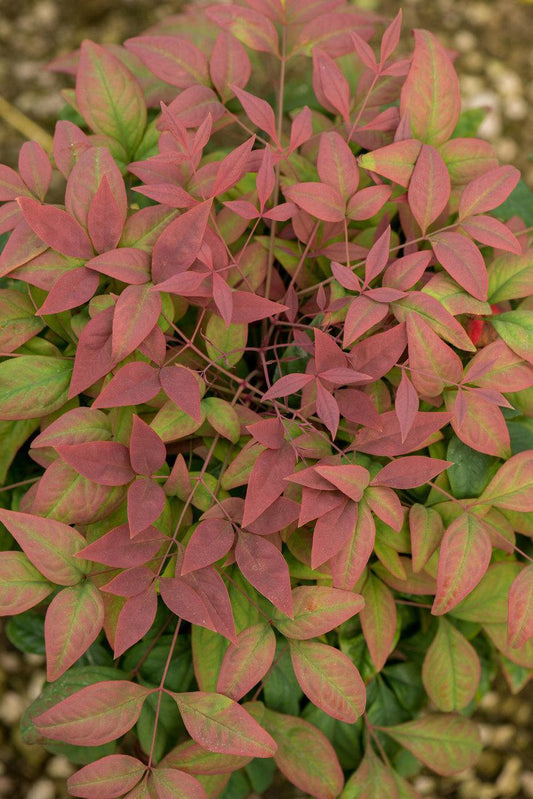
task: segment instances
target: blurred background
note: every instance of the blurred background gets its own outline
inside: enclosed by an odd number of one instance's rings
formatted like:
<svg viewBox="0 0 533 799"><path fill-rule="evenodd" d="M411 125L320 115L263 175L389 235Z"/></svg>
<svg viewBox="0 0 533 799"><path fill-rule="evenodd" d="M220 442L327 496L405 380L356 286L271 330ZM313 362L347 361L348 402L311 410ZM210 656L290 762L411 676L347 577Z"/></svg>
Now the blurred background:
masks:
<svg viewBox="0 0 533 799"><path fill-rule="evenodd" d="M518 165L529 185L533 187L533 2L525 0L356 0L355 5L392 17L402 7L405 31L419 26L437 33L446 46L458 53L456 62L465 107L483 107L488 110L479 134L493 143L502 162ZM15 166L24 137L5 121L14 110L2 104L2 99L52 133L53 122L63 105L60 90L70 84L68 79L43 69L54 56L74 50L85 37L101 43L120 43L167 16L179 11L183 4L178 0L67 0L0 0L0 162ZM418 777L416 787L426 798L449 797L456 799L533 799L533 694L530 687L520 695L512 698L504 687L485 696L478 716L486 747L477 769L455 780L437 779L429 774ZM26 705L38 695L44 680L43 657L21 654L0 637L0 799L61 799L67 795L62 786L73 769L64 757L49 755L39 747L27 747L21 742L17 724ZM283 799L302 794L277 788L271 795ZM404 47L410 48L410 36L406 33Z"/></svg>

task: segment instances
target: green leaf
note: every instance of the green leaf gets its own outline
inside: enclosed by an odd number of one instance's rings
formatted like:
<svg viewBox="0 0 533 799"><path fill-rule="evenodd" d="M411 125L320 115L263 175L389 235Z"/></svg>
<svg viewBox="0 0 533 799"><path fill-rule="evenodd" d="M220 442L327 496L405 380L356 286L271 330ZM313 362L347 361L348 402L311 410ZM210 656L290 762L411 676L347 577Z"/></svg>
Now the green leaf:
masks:
<svg viewBox="0 0 533 799"><path fill-rule="evenodd" d="M486 487L498 469L500 462L497 458L474 450L458 439L456 435L450 439L446 454L446 459L452 461L453 465L447 468L447 474L454 497L461 499L469 497L478 497Z"/></svg>
<svg viewBox="0 0 533 799"><path fill-rule="evenodd" d="M357 770L349 779L341 795L341 799L385 799L398 799L398 789L393 774L374 753L372 747L368 745L363 759Z"/></svg>
<svg viewBox="0 0 533 799"><path fill-rule="evenodd" d="M220 634L197 625L193 625L191 642L195 676L201 691L215 691L221 666L229 641Z"/></svg>
<svg viewBox="0 0 533 799"><path fill-rule="evenodd" d="M520 179L517 185L505 202L491 212L495 216L500 219L507 221L514 216L518 216L522 218L527 227L533 226L533 192L524 180Z"/></svg>
<svg viewBox="0 0 533 799"><path fill-rule="evenodd" d="M467 138L474 137L487 114L487 110L484 108L470 108L462 111L456 126L452 134L452 138Z"/></svg>
<svg viewBox="0 0 533 799"><path fill-rule="evenodd" d="M45 325L42 319L35 314L35 308L27 294L22 291L11 289L0 289L0 350L4 352L12 352L41 331Z"/></svg>
<svg viewBox="0 0 533 799"><path fill-rule="evenodd" d="M528 249L526 252L518 255L506 253L493 260L488 267L489 283L488 297L491 304L502 302L506 300L516 299L530 296L533 292L533 249Z"/></svg>
<svg viewBox="0 0 533 799"><path fill-rule="evenodd" d="M202 421L199 422L180 409L169 399L159 410L150 425L165 443L185 438L198 430L205 419L205 409L202 409Z"/></svg>
<svg viewBox="0 0 533 799"><path fill-rule="evenodd" d="M122 664L125 671L132 671L139 663L138 675L141 682L151 687L159 687L172 643L173 635L162 635L154 646L153 637L143 640L127 651ZM174 691L187 691L192 684L194 677L190 641L187 635L180 635L179 645L173 653L165 682L165 687Z"/></svg>
<svg viewBox="0 0 533 799"><path fill-rule="evenodd" d="M206 419L213 429L223 437L235 444L239 441L241 425L238 415L234 408L228 401L221 398L213 397L205 398L201 403L206 413Z"/></svg>
<svg viewBox="0 0 533 799"><path fill-rule="evenodd" d="M391 727L378 728L403 746L429 768L442 776L452 776L474 765L481 751L482 747L477 726L474 722L464 717L451 714L437 714L424 716L415 720Z"/></svg>
<svg viewBox="0 0 533 799"><path fill-rule="evenodd" d="M5 627L5 631L9 641L21 651L37 655L45 655L44 628L44 616L40 613L30 610L12 617L8 619Z"/></svg>
<svg viewBox="0 0 533 799"><path fill-rule="evenodd" d="M61 407L67 401L67 393L73 366L73 362L67 359L25 355L17 357L13 357L0 363L0 420L15 420L40 418L49 414Z"/></svg>
<svg viewBox="0 0 533 799"><path fill-rule="evenodd" d="M168 750L174 746L185 730L184 726L179 715L176 711L176 704L168 694L162 694L157 723L157 732L153 754L155 762L159 762ZM158 702L158 694L151 694L145 701L135 729L139 738L139 742L144 752L149 755L151 751L154 727Z"/></svg>
<svg viewBox="0 0 533 799"><path fill-rule="evenodd" d="M250 781L252 787L255 792L261 795L269 788L272 783L276 767L274 760L270 758L254 758L249 764L245 766L245 771Z"/></svg>
<svg viewBox="0 0 533 799"><path fill-rule="evenodd" d="M248 324L229 324L227 327L225 323L220 317L213 314L207 323L205 333L207 353L214 362L227 367L231 367L236 365L242 357L247 342L248 332Z"/></svg>
<svg viewBox="0 0 533 799"><path fill-rule="evenodd" d="M489 319L497 332L510 349L526 361L533 364L533 310L518 309L495 315Z"/></svg>
<svg viewBox="0 0 533 799"><path fill-rule="evenodd" d="M276 654L274 660L275 666L268 675L263 684L265 705L270 708L279 712L297 716L299 712L299 703L303 693L295 676L290 656L286 646L286 642L278 642Z"/></svg>
<svg viewBox="0 0 533 799"><path fill-rule="evenodd" d="M529 418L519 418L519 419L508 421L507 426L509 431L511 443L511 451L513 455L528 450L533 450L533 419Z"/></svg>
<svg viewBox="0 0 533 799"><path fill-rule="evenodd" d="M426 695L422 684L420 666L416 663L412 661L401 663L386 666L382 673L383 678L387 684L393 691L400 705L407 711L412 714L417 713L425 703L426 699Z"/></svg>
<svg viewBox="0 0 533 799"><path fill-rule="evenodd" d="M438 709L446 712L463 709L470 703L476 692L480 680L481 670L479 659L473 647L466 639L449 621L440 617L436 635L427 653L422 670L422 679L428 695Z"/></svg>
<svg viewBox="0 0 533 799"><path fill-rule="evenodd" d="M95 133L105 135L120 143L129 155L133 156L142 139L146 124L146 108L143 91L139 82L121 61L102 47L86 40L82 45L79 70L76 86L76 97L78 108L85 120Z"/></svg>
<svg viewBox="0 0 533 799"><path fill-rule="evenodd" d="M502 562L491 565L484 576L474 590L460 603L452 609L451 615L464 621L482 623L505 623L507 619L507 603L509 590L512 583L521 570L520 564L513 562Z"/></svg>

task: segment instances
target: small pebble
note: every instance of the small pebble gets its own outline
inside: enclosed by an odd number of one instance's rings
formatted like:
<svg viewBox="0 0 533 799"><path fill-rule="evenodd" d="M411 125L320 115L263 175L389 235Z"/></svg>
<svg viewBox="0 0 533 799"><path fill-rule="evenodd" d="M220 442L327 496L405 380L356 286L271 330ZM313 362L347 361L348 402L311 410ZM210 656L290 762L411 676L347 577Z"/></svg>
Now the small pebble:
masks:
<svg viewBox="0 0 533 799"><path fill-rule="evenodd" d="M0 669L8 673L16 673L20 671L21 664L20 661L20 656L12 652L4 652L0 654Z"/></svg>
<svg viewBox="0 0 533 799"><path fill-rule="evenodd" d="M460 783L457 790L459 796L463 799L479 799L479 794L481 783L476 779L469 779L464 782Z"/></svg>
<svg viewBox="0 0 533 799"><path fill-rule="evenodd" d="M490 712L495 711L500 705L501 701L500 697L497 692L493 691L488 691L482 698L480 702L480 708L485 711Z"/></svg>
<svg viewBox="0 0 533 799"><path fill-rule="evenodd" d="M437 781L432 776L421 775L414 780L414 786L415 790L423 796L428 796L434 793L437 787Z"/></svg>
<svg viewBox="0 0 533 799"><path fill-rule="evenodd" d="M28 684L26 692L27 696L30 701L34 701L41 693L43 687L46 680L44 672L40 671L33 674Z"/></svg>
<svg viewBox="0 0 533 799"><path fill-rule="evenodd" d="M516 728L508 723L503 725L500 725L495 728L492 743L496 749L505 749L510 745L514 738L516 733Z"/></svg>
<svg viewBox="0 0 533 799"><path fill-rule="evenodd" d="M514 120L521 120L527 117L529 108L525 99L521 96L514 96L504 97L504 112L507 118Z"/></svg>
<svg viewBox="0 0 533 799"><path fill-rule="evenodd" d="M527 749L531 744L531 734L526 730L519 730L516 735L514 744L517 749L523 751Z"/></svg>
<svg viewBox="0 0 533 799"><path fill-rule="evenodd" d="M520 790L520 773L522 766L522 760L517 756L511 756L505 764L503 769L496 782L496 786L500 794L505 797L512 797L517 795Z"/></svg>
<svg viewBox="0 0 533 799"><path fill-rule="evenodd" d="M497 154L500 160L504 162L510 162L516 159L518 152L518 146L515 140L507 137L503 137L494 143Z"/></svg>
<svg viewBox="0 0 533 799"><path fill-rule="evenodd" d="M25 799L54 799L56 792L54 783L48 779L43 778L36 781L32 787L27 792Z"/></svg>
<svg viewBox="0 0 533 799"><path fill-rule="evenodd" d="M58 755L51 758L47 764L46 769L47 775L54 779L65 780L74 772L75 767L66 757Z"/></svg>
<svg viewBox="0 0 533 799"><path fill-rule="evenodd" d="M516 711L514 715L514 720L517 725L522 726L529 726L533 713L533 709L530 704L528 704L521 702L520 707Z"/></svg>
<svg viewBox="0 0 533 799"><path fill-rule="evenodd" d="M484 784L484 785L480 786L479 789L478 799L498 799L499 794L496 786Z"/></svg>
<svg viewBox="0 0 533 799"><path fill-rule="evenodd" d="M485 749L481 754L476 764L476 772L485 780L492 780L496 778L502 766L502 758L501 754L490 749Z"/></svg>
<svg viewBox="0 0 533 799"><path fill-rule="evenodd" d="M478 726L481 741L484 747L492 746L495 731L494 727L488 724L480 723Z"/></svg>
<svg viewBox="0 0 533 799"><path fill-rule="evenodd" d="M13 691L7 691L0 700L0 720L8 725L14 725L20 718L26 707L26 703L20 695Z"/></svg>
<svg viewBox="0 0 533 799"><path fill-rule="evenodd" d="M522 772L521 779L521 787L525 795L525 799L533 799L533 771Z"/></svg>

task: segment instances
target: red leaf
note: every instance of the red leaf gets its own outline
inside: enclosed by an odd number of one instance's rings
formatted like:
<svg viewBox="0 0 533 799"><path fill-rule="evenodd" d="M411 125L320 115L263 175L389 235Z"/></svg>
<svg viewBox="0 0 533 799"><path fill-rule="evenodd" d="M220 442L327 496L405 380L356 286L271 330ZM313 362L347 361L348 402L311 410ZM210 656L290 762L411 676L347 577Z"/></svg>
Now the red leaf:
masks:
<svg viewBox="0 0 533 799"><path fill-rule="evenodd" d="M83 688L60 702L32 720L40 733L48 738L80 746L98 746L115 740L127 732L136 722L140 714L144 700L154 690L123 680L112 680L93 684Z"/></svg>
<svg viewBox="0 0 533 799"><path fill-rule="evenodd" d="M260 454L255 462L249 477L244 509L243 524L245 528L254 521L278 499L286 488L285 478L289 476L294 469L295 455L290 445L286 445L280 450L268 450Z"/></svg>
<svg viewBox="0 0 533 799"><path fill-rule="evenodd" d="M111 337L114 308L110 307L99 313L86 324L79 336L71 382L68 397L72 398L81 393L101 378L109 373L116 363L111 353Z"/></svg>
<svg viewBox="0 0 533 799"><path fill-rule="evenodd" d="M146 589L131 597L127 598L119 613L113 642L114 654L115 659L119 657L132 646L138 642L146 635L153 625L157 610L157 595L153 585L149 585Z"/></svg>
<svg viewBox="0 0 533 799"><path fill-rule="evenodd" d="M129 285L120 295L114 309L112 328L112 357L118 362L134 351L149 334L155 326L161 312L162 303L160 293L151 291L149 285Z"/></svg>
<svg viewBox="0 0 533 799"><path fill-rule="evenodd" d="M1 163L0 168L0 201L4 202L13 201L20 197L25 196L32 197L32 194L15 170Z"/></svg>
<svg viewBox="0 0 533 799"><path fill-rule="evenodd" d="M114 799L121 796L135 786L144 774L146 767L142 762L131 756L118 754L105 756L85 766L68 778L67 785L70 794L75 797L82 797L86 799Z"/></svg>
<svg viewBox="0 0 533 799"><path fill-rule="evenodd" d="M350 304L346 317L344 328L343 347L347 348L372 328L385 318L388 314L388 308L385 304L375 302L363 295L358 295Z"/></svg>
<svg viewBox="0 0 533 799"><path fill-rule="evenodd" d="M137 474L146 475L150 475L158 471L166 460L166 447L154 430L148 425L138 416L134 413L129 445L130 459L132 467Z"/></svg>
<svg viewBox="0 0 533 799"><path fill-rule="evenodd" d="M83 564L76 560L76 556L85 545L85 539L76 531L62 522L33 515L0 508L0 520L11 534L36 568L46 577L58 585L70 586L78 583L84 578Z"/></svg>
<svg viewBox="0 0 533 799"><path fill-rule="evenodd" d="M232 83L242 88L247 84L251 73L251 66L249 58L243 45L235 38L222 31L218 36L214 44L209 64L210 75L213 84L221 97L225 100L229 99L232 93L229 88Z"/></svg>
<svg viewBox="0 0 533 799"><path fill-rule="evenodd" d="M384 287L389 287L405 291L413 287L422 277L431 259L432 255L430 251L420 251L395 260L389 266L384 274L382 283Z"/></svg>
<svg viewBox="0 0 533 799"><path fill-rule="evenodd" d="M145 564L152 559L159 550L163 541L168 539L155 527L148 528L131 540L129 526L126 524L122 524L107 533L80 551L79 555L91 561L116 568L123 568L127 569Z"/></svg>
<svg viewBox="0 0 533 799"><path fill-rule="evenodd" d="M207 799L207 794L203 786L197 778L180 770L169 768L164 768L159 767L153 768L149 779L149 790L155 791L156 799Z"/></svg>
<svg viewBox="0 0 533 799"><path fill-rule="evenodd" d="M409 363L411 379L417 391L423 396L432 397L440 395L446 385L454 385L460 382L463 370L462 363L458 355L447 345L440 338L421 317L414 314L407 318L407 327L409 350Z"/></svg>
<svg viewBox="0 0 533 799"><path fill-rule="evenodd" d="M291 659L296 677L303 691L313 704L332 717L349 724L355 723L365 710L366 695L364 683L357 669L347 655L331 646L312 641L293 641L290 644Z"/></svg>
<svg viewBox="0 0 533 799"><path fill-rule="evenodd" d="M276 649L276 639L271 626L264 623L258 623L246 629L238 635L236 644L230 644L224 656L218 677L217 692L225 694L235 701L242 699L267 673L273 662Z"/></svg>
<svg viewBox="0 0 533 799"><path fill-rule="evenodd" d="M395 402L395 412L397 416L401 432L402 442L404 442L408 435L417 416L419 405L419 397L414 387L408 377L405 371L403 371L401 380L396 393Z"/></svg>
<svg viewBox="0 0 533 799"><path fill-rule="evenodd" d="M288 154L290 154L299 147L311 138L312 134L312 117L310 109L306 106L294 117L292 122Z"/></svg>
<svg viewBox="0 0 533 799"><path fill-rule="evenodd" d="M442 266L455 281L474 297L482 301L486 301L488 294L488 279L486 267L482 256L475 244L469 239L456 232L445 232L434 236L431 241L435 256Z"/></svg>
<svg viewBox="0 0 533 799"><path fill-rule="evenodd" d="M396 624L397 618L396 605L393 595L384 583L370 573L361 592L365 600L365 605L361 611L360 618L364 636L375 668L378 672L382 670L392 650L396 632Z"/></svg>
<svg viewBox="0 0 533 799"><path fill-rule="evenodd" d="M17 201L28 224L38 237L50 247L65 255L79 258L90 259L93 255L92 245L87 235L79 223L65 211L50 205L42 205L35 199L28 197L19 197Z"/></svg>
<svg viewBox="0 0 533 799"><path fill-rule="evenodd" d="M169 609L186 620L219 633L231 641L235 641L235 629L229 596L224 582L218 573L211 567L206 567L194 572L173 578L161 578L160 583L160 590L163 600Z"/></svg>
<svg viewBox="0 0 533 799"><path fill-rule="evenodd" d="M233 311L231 319L231 324L245 324L250 323L274 316L284 311L288 310L287 306L270 300L250 292L240 291L234 291L232 295L233 305Z"/></svg>
<svg viewBox="0 0 533 799"><path fill-rule="evenodd" d="M321 133L317 164L318 173L321 181L337 190L346 202L356 192L359 181L359 174L354 155L342 137L336 132Z"/></svg>
<svg viewBox="0 0 533 799"><path fill-rule="evenodd" d="M463 512L448 528L441 541L437 577L437 589L431 613L438 615L447 613L466 597L477 585L485 573L489 565L492 552L492 544L484 523L481 518Z"/></svg>
<svg viewBox="0 0 533 799"><path fill-rule="evenodd" d="M139 477L129 486L127 497L127 510L130 533L132 537L149 527L159 518L164 509L166 495L162 487L154 481L148 478Z"/></svg>
<svg viewBox="0 0 533 799"><path fill-rule="evenodd" d="M512 165L501 166L484 173L467 184L461 195L459 203L459 218L463 219L474 214L481 214L494 209L503 203L516 186L520 178L520 171Z"/></svg>
<svg viewBox="0 0 533 799"><path fill-rule="evenodd" d="M47 679L50 683L58 678L86 652L101 631L104 619L104 606L100 591L89 581L70 587L64 588L53 598L47 609L44 628L46 648L47 668Z"/></svg>
<svg viewBox="0 0 533 799"><path fill-rule="evenodd" d="M381 431L369 428L364 428L358 431L355 442L356 450L369 454L393 457L411 452L421 448L428 439L450 421L452 414L439 412L419 412L409 434L403 442L397 417L393 410L380 415L381 425Z"/></svg>
<svg viewBox="0 0 533 799"><path fill-rule="evenodd" d="M321 382L317 379L316 384L316 402L317 414L330 433L333 440L335 438L340 419L340 412L337 402L331 393L325 389Z"/></svg>
<svg viewBox="0 0 533 799"><path fill-rule="evenodd" d="M334 60L325 52L317 47L312 49L313 67L313 87L318 100L328 110L341 115L345 123L349 124L350 112L350 90L348 82Z"/></svg>
<svg viewBox="0 0 533 799"><path fill-rule="evenodd" d="M207 200L182 214L168 225L158 238L153 248L152 261L152 274L154 283L161 283L174 275L183 273L192 265L198 254L203 241L213 201Z"/></svg>
<svg viewBox="0 0 533 799"><path fill-rule="evenodd" d="M274 618L274 624L285 637L300 640L305 640L318 637L330 631L359 612L365 604L362 597L352 591L336 589L325 586L299 586L292 591L293 600L294 618L290 619L277 613Z"/></svg>
<svg viewBox="0 0 533 799"><path fill-rule="evenodd" d="M135 475L131 468L128 449L123 445L117 442L105 441L93 441L80 444L62 445L56 448L59 455L80 474L96 483L113 486L124 485L131 481Z"/></svg>
<svg viewBox="0 0 533 799"><path fill-rule="evenodd" d="M408 196L409 206L424 235L429 227L439 216L445 208L450 198L451 186L449 174L441 155L435 148L428 145L422 145L418 158L409 183Z"/></svg>
<svg viewBox="0 0 533 799"><path fill-rule="evenodd" d="M120 239L126 218L126 209L121 209L110 186L107 178L104 173L97 191L92 199L87 216L88 232L95 249L99 254L115 248Z"/></svg>
<svg viewBox="0 0 533 799"><path fill-rule="evenodd" d="M152 73L165 82L182 89L198 84L208 84L208 77L207 60L202 51L187 38L175 35L146 36L127 39L124 46L138 57Z"/></svg>
<svg viewBox="0 0 533 799"><path fill-rule="evenodd" d="M372 486L367 489L364 496L365 502L373 513L386 524L398 532L401 530L404 520L404 509L398 496L393 490L385 487L376 487Z"/></svg>
<svg viewBox="0 0 533 799"><path fill-rule="evenodd" d="M374 72L378 71L377 67L378 67L374 53L370 46L365 40L354 31L350 31L351 36L354 48L359 58L366 67Z"/></svg>
<svg viewBox="0 0 533 799"><path fill-rule="evenodd" d="M351 537L331 561L331 567L334 587L348 591L352 590L361 576L369 560L374 548L376 530L373 517L366 503L362 502L358 506L357 523Z"/></svg>
<svg viewBox="0 0 533 799"><path fill-rule="evenodd" d="M453 464L452 462L423 456L409 456L411 457L400 458L384 466L372 480L372 485L385 486L398 489L407 489L416 487L424 484Z"/></svg>
<svg viewBox="0 0 533 799"><path fill-rule="evenodd" d="M60 120L56 122L53 146L54 160L57 168L65 178L68 178L78 156L86 149L92 149L89 138L78 126L67 120Z"/></svg>
<svg viewBox="0 0 533 799"><path fill-rule="evenodd" d="M274 112L270 104L235 85L231 85L230 88L239 100L247 116L251 122L259 128L267 133L276 144L279 144L276 131L276 122Z"/></svg>
<svg viewBox="0 0 533 799"><path fill-rule="evenodd" d="M523 647L533 635L533 568L530 564L523 569L513 582L509 591L508 602L508 638L509 646L515 648Z"/></svg>
<svg viewBox="0 0 533 799"><path fill-rule="evenodd" d="M461 103L458 79L451 60L443 45L439 41L435 35L425 30L414 30L415 48L408 76L402 88L400 102L400 115L403 117L408 114L412 135L423 142L437 146L451 137L459 117L461 107Z"/></svg>
<svg viewBox="0 0 533 799"><path fill-rule="evenodd" d="M380 64L383 65L396 49L398 45L401 31L402 21L402 10L400 9L394 19L385 30L382 36L380 51Z"/></svg>
<svg viewBox="0 0 533 799"><path fill-rule="evenodd" d="M275 55L279 55L278 42L278 33L271 21L261 14L251 9L231 6L221 4L209 7L207 11L207 17L247 46L256 51L271 53Z"/></svg>
<svg viewBox="0 0 533 799"><path fill-rule="evenodd" d="M352 536L356 525L357 515L357 505L353 502L348 500L320 516L314 528L311 556L311 568L316 569L335 556Z"/></svg>
<svg viewBox="0 0 533 799"><path fill-rule="evenodd" d="M380 148L359 157L358 162L360 166L386 178L407 188L416 161L421 148L421 142L415 139L406 139Z"/></svg>
<svg viewBox="0 0 533 799"><path fill-rule="evenodd" d="M285 187L284 192L287 199L295 203L305 211L320 220L331 222L339 222L345 219L345 203L338 189L323 183L311 182L303 182Z"/></svg>
<svg viewBox="0 0 533 799"><path fill-rule="evenodd" d="M152 570L146 566L140 566L128 569L121 572L108 583L101 586L101 590L118 596L127 597L135 596L143 592L153 584L155 576Z"/></svg>
<svg viewBox="0 0 533 799"><path fill-rule="evenodd" d="M19 172L22 179L26 185L35 196L42 201L47 193L52 175L52 165L49 157L44 150L42 146L35 141L28 141L23 144L19 152L18 163ZM27 191L23 191L16 196L25 195Z"/></svg>
<svg viewBox="0 0 533 799"><path fill-rule="evenodd" d="M84 267L80 267L69 271L60 277L54 284L46 299L39 309L39 315L56 314L79 306L89 301L97 291L99 284L99 275Z"/></svg>
<svg viewBox="0 0 533 799"><path fill-rule="evenodd" d="M219 164L218 169L213 187L211 191L211 196L223 194L241 180L248 170L248 164L250 156L255 140L255 136L253 136L231 151Z"/></svg>
<svg viewBox="0 0 533 799"><path fill-rule="evenodd" d="M144 362L132 362L124 365L105 386L93 403L93 407L107 408L141 404L147 402L160 392L161 388L157 371L151 366Z"/></svg>
<svg viewBox="0 0 533 799"><path fill-rule="evenodd" d="M229 698L220 694L197 691L188 693L171 693L177 704L186 728L191 738L210 751L256 757L271 757L276 750L276 744L272 738L246 711L241 705Z"/></svg>
<svg viewBox="0 0 533 799"><path fill-rule="evenodd" d="M160 380L162 388L167 395L180 409L197 421L201 423L202 417L200 402L201 396L199 383L193 372L182 366L176 365L162 368L160 372Z"/></svg>
<svg viewBox="0 0 533 799"><path fill-rule="evenodd" d="M184 555L181 571L182 575L205 567L215 563L226 555L232 547L234 540L233 528L230 522L224 519L211 518L200 521L188 543Z"/></svg>
<svg viewBox="0 0 533 799"><path fill-rule="evenodd" d="M362 497L364 489L368 486L369 480L369 474L366 468L354 464L336 465L319 465L314 466L314 471L334 486L346 496L355 502L359 502Z"/></svg>
<svg viewBox="0 0 533 799"><path fill-rule="evenodd" d="M288 616L292 616L292 600L289 570L284 557L277 547L264 537L242 532L238 536L235 552L235 557L240 570L245 577L259 592L273 603L275 607Z"/></svg>

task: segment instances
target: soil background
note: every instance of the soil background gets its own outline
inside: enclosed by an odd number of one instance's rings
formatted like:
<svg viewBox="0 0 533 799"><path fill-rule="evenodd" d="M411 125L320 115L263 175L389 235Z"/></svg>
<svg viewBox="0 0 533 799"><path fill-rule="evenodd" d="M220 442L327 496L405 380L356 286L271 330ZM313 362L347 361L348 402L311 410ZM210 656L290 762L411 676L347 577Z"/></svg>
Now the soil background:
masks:
<svg viewBox="0 0 533 799"><path fill-rule="evenodd" d="M502 162L514 163L521 169L527 182L533 187L533 0L368 0L360 0L355 4L392 18L402 7L406 32L419 26L437 33L446 46L457 53L456 63L465 107L484 106L488 111L479 133L493 143ZM1 107L1 97L51 133L53 121L64 104L59 91L70 84L66 77L46 71L45 66L52 58L75 49L85 37L101 43L119 43L183 7L178 0L0 0L0 162L16 166L18 151L25 138L7 122ZM453 799L533 799L533 692L530 685L519 697L510 697L504 687L485 696L478 716L486 748L477 768L453 780L436 779L428 773L418 777L416 787L428 799L447 796ZM20 740L16 725L25 706L39 693L44 678L43 659L14 652L0 636L0 799L61 799L67 795L63 786L72 768L63 757L51 757L38 747L26 747ZM281 799L303 795L281 784L267 795ZM412 45L408 33L402 43L406 50Z"/></svg>

